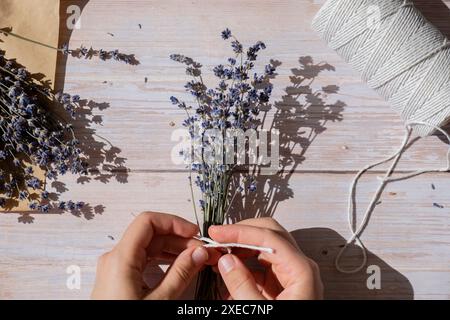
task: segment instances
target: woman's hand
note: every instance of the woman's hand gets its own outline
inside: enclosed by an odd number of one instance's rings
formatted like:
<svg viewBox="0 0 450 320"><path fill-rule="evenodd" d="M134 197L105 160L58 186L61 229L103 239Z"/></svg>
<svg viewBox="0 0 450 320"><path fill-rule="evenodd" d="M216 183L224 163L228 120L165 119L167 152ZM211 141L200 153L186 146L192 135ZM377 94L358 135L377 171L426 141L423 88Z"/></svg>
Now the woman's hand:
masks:
<svg viewBox="0 0 450 320"><path fill-rule="evenodd" d="M247 250L235 250L235 254L228 254L221 257L218 263L218 268L228 290L231 299L248 300L265 299L293 299L297 300L310 299L323 299L323 288L318 267L316 263L305 256L298 247L295 241L289 233L274 220L269 218L246 220L234 225L216 226L210 227L209 234L214 241L225 243L243 243L251 245L274 248L274 253L256 252L251 253ZM257 257L259 262L265 267L265 271L250 271L240 258L245 259L252 255Z"/></svg>
<svg viewBox="0 0 450 320"><path fill-rule="evenodd" d="M128 228L123 237L113 250L101 256L98 261L95 285L92 294L92 299L177 299L183 292L205 264L216 264L220 254L215 250L206 250L200 241L192 239L199 231L197 226L177 216L151 212L139 215ZM159 259L173 262L164 277L155 289L151 290L146 286L143 280L143 272L150 259Z"/></svg>

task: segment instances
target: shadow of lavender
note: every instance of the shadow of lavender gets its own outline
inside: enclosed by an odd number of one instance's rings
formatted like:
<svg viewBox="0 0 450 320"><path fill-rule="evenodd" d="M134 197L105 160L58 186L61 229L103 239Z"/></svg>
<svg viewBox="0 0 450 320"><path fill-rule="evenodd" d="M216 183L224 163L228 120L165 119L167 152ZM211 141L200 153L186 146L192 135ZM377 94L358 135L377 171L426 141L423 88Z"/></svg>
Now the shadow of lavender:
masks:
<svg viewBox="0 0 450 320"><path fill-rule="evenodd" d="M94 181L99 181L104 184L108 183L112 180L122 183L128 183L128 170L126 167L126 158L120 156L121 149L111 143L108 139L97 134L95 128L103 123L102 112L111 106L107 103L100 103L90 100L82 100L80 103L81 108L72 121L76 137L80 142L80 148L86 156L86 161L88 165L89 174L81 176L77 178L77 183L84 185ZM67 8L74 5L79 6L81 13L90 0L62 0L60 3L60 18L59 47L69 43L74 29L65 28L67 17ZM55 81L55 91L64 91L68 55L59 53L57 60L57 69ZM101 204L92 204L86 203L82 209L72 211L72 215L90 220L97 214L101 214L105 211L105 206ZM59 194L68 191L65 184L58 181L53 181L51 187L57 191L51 195L54 199L59 199ZM129 55L133 65L138 65L139 61L133 55ZM79 56L79 51L75 50L70 56L76 57Z"/></svg>
<svg viewBox="0 0 450 320"><path fill-rule="evenodd" d="M263 175L260 167L253 172L259 192L252 192L247 189L237 195L231 206L229 219L231 223L251 218L264 217L273 217L280 203L293 197L294 193L289 184L291 178L301 163L305 160L305 156L309 148L319 135L327 131L327 124L331 122L342 121L343 117L342 113L346 105L342 100L329 104L327 95L337 94L339 90L338 85L330 85L315 91L312 86L319 75L325 71L336 71L333 66L324 62L315 63L311 56L299 57L299 67L291 70L290 85L285 88L285 93L280 101L275 102L273 106L268 105L264 112L261 128L270 130L275 129L279 131L280 163L280 170L272 175ZM274 108L274 114L270 124L266 125L270 117L269 112ZM240 177L236 177L234 182L235 188L239 183Z"/></svg>
<svg viewBox="0 0 450 320"><path fill-rule="evenodd" d="M114 145L107 139L101 136L96 133L96 127L102 124L103 120L100 112L110 107L108 103L97 103L91 100L80 100L80 108L76 114L75 119L69 120L73 127L75 136L80 143L79 146L84 156L84 160L87 164L88 172L86 175L82 175L76 178L76 183L84 185L96 181L106 184L114 180L122 184L128 183L128 170L126 166L126 158L120 156L121 149ZM82 209L70 211L74 216L83 217L88 220L92 219L97 214L103 214L105 207L101 204L93 204L85 203ZM56 191L50 194L50 200L55 201L60 200L62 194L69 191L65 183L57 180L51 182L51 188ZM57 213L63 213L55 208L52 212Z"/></svg>

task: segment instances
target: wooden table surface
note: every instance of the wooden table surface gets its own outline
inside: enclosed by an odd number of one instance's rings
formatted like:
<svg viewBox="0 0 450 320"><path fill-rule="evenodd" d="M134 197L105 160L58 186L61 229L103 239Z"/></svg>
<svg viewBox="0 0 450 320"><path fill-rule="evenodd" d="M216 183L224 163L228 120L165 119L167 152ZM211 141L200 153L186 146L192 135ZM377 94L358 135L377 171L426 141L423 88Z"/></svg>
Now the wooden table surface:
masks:
<svg viewBox="0 0 450 320"><path fill-rule="evenodd" d="M221 30L228 26L246 45L261 39L269 46L260 57L261 65L272 59L282 62L274 82L273 109L282 108L289 111L280 115L272 111L266 122L275 121L282 134L283 157L287 162L284 173L260 179L259 193L242 211L244 216L271 215L291 231L305 252L320 264L327 298L363 298L450 299L450 174L428 174L388 185L362 238L369 251L369 265L378 265L381 270L381 290L369 290L366 285L367 275L365 271L355 275L343 275L334 270L333 261L338 250L348 236L346 207L349 184L357 171L369 163L382 159L397 149L404 134L400 118L370 89L359 80L359 76L319 39L309 25L324 0L159 0L103 0L77 1L61 0L61 25L65 25L65 8L72 3L83 5L81 28L70 34L63 30L60 38L70 40L70 47L83 45L135 54L139 65L127 65L111 61L84 60L71 57L58 65L58 79L66 91L97 102L76 126L91 152L91 161L101 170L83 181L68 175L53 187L66 190L62 197L85 201L89 205L80 216L54 214L25 216L14 214L0 214L0 298L53 299L88 298L93 285L97 257L114 246L135 214L148 210L171 212L194 221L185 168L171 162L171 135L184 118L183 114L168 102L170 95L183 96L183 84L187 79L181 66L169 60L170 53L186 54L203 63L207 82L212 83L211 68L230 54L229 46L219 38ZM444 166L447 145L437 137L429 137L418 142L407 152L399 166L400 174L418 169ZM416 5L444 32L450 37L450 0L419 0ZM382 173L383 167L364 178L358 188L359 216L378 184L376 177ZM72 265L81 267L81 290L68 290L66 269ZM160 267L152 265L147 274L150 280L158 278L162 272ZM309 94L297 95L300 86ZM106 138L114 147L109 147L99 136Z"/></svg>

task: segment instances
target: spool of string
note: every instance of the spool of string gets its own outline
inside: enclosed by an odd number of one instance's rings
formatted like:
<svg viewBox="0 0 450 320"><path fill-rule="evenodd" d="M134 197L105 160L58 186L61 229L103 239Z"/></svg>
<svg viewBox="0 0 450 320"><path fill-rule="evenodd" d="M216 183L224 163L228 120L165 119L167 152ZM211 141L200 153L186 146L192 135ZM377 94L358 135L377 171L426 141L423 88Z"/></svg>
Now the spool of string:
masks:
<svg viewBox="0 0 450 320"><path fill-rule="evenodd" d="M398 0L328 0L313 20L313 27L329 45L347 62L361 74L363 80L389 102L392 107L405 122L405 135L402 144L396 152L385 159L365 167L355 176L350 187L348 203L348 220L351 236L336 257L335 266L341 273L357 273L367 264L367 254L360 237L365 228L386 184L429 172L450 172L450 148L447 157L447 167L434 170L423 170L395 178L391 176L402 155L408 147L413 137L425 137L439 132L450 142L450 137L442 128L450 119L450 41L425 18L410 1ZM355 226L354 209L356 186L361 176L369 170L392 160L385 175L379 178L380 184L369 204L358 227ZM362 250L362 261L359 266L352 268L342 268L340 262L343 254L353 242Z"/></svg>

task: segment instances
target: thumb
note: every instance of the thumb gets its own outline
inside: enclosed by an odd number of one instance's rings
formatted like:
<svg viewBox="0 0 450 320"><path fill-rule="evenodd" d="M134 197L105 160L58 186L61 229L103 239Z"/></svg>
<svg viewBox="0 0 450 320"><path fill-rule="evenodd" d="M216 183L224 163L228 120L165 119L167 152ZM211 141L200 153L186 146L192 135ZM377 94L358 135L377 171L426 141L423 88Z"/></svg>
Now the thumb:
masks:
<svg viewBox="0 0 450 320"><path fill-rule="evenodd" d="M145 299L156 300L166 300L177 299L185 290L207 261L209 256L207 250L202 247L190 247L183 251L175 260L160 283Z"/></svg>
<svg viewBox="0 0 450 320"><path fill-rule="evenodd" d="M219 270L222 277L231 297L235 300L261 300L265 299L257 288L255 279L251 273L238 257L231 254L228 254L221 257L218 263Z"/></svg>

